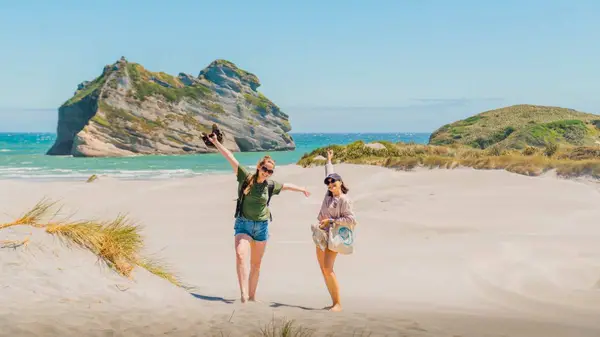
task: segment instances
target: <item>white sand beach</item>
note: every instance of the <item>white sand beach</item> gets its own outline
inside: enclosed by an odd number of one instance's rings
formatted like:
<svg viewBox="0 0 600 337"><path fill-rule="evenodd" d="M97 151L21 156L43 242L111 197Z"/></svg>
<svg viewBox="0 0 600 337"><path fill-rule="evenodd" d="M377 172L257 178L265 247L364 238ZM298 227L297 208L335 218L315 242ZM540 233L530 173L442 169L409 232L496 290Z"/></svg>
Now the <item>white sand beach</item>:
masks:
<svg viewBox="0 0 600 337"><path fill-rule="evenodd" d="M273 198L271 236L262 265L258 294L261 303L240 303L236 276L233 229L236 189L235 175L229 174L165 180L125 181L102 177L90 184L83 181L36 182L13 180L0 181L0 223L12 221L45 196L61 202L64 213L73 213L73 219L110 219L124 212L143 226L147 253L162 257L182 279L187 289L180 288L143 270L136 269L131 281L102 266L91 253L75 247L69 248L43 230L21 225L0 230L0 240L21 240L29 235L28 245L0 248L0 336L250 336L273 319L295 319L297 324L314 330L313 336L469 336L578 337L600 335L600 190L595 184L558 179L552 176L528 177L501 171L478 171L473 169L398 171L373 166L337 165L336 169L348 184L358 220L356 251L352 256L339 256L334 267L340 283L344 312L335 313L319 310L330 303L311 240L310 225L315 219L325 191L322 167L305 169L295 166L278 167L273 179L307 187L313 194L307 199L301 193L285 192Z"/></svg>

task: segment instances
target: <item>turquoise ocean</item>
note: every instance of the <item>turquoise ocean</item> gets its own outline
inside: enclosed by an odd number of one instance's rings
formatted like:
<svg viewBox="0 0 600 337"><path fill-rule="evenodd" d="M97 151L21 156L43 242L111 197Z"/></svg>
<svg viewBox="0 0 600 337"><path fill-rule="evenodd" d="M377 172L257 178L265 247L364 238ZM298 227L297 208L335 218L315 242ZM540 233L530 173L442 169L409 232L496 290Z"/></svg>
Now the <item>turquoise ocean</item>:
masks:
<svg viewBox="0 0 600 337"><path fill-rule="evenodd" d="M230 170L228 162L219 154L165 155L153 155L113 158L76 158L69 156L49 156L45 154L54 142L56 135L52 133L0 133L0 179L27 179L44 180L87 179L91 174L106 175L123 179L167 179L173 177L191 177L196 175L218 173ZM430 133L291 133L297 145L295 151L277 152L269 152L279 165L295 164L303 155L317 148L331 144L343 145L359 140L367 142L375 140L385 140L395 142L404 142L427 143ZM253 166L265 153L258 152L254 153L234 153L241 165Z"/></svg>

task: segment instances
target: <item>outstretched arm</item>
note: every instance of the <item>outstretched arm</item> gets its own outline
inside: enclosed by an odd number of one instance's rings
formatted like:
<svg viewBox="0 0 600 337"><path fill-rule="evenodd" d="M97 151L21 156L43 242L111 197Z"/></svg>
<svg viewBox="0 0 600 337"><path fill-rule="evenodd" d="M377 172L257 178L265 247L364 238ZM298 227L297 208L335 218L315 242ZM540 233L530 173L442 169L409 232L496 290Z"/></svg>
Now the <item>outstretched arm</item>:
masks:
<svg viewBox="0 0 600 337"><path fill-rule="evenodd" d="M237 175L238 171L239 163L232 153L224 146L218 141L216 135L212 134L209 138L209 139L215 146L219 151L228 161L231 165L235 174Z"/></svg>
<svg viewBox="0 0 600 337"><path fill-rule="evenodd" d="M308 197L310 196L310 192L305 189L306 188L299 187L293 184L289 183L284 183L282 189L282 191L288 190L291 191L300 192L304 193L305 196Z"/></svg>

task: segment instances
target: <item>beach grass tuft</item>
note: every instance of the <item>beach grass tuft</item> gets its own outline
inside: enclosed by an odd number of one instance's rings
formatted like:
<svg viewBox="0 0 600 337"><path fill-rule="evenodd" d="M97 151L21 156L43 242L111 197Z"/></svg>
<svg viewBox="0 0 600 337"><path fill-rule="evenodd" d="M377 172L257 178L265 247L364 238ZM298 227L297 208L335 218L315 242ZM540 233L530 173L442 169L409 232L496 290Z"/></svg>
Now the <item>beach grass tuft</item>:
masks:
<svg viewBox="0 0 600 337"><path fill-rule="evenodd" d="M169 281L177 286L182 286L178 277L166 267L166 263L144 257L141 252L144 247L144 239L141 233L142 227L124 215L120 214L114 219L109 221L87 220L74 221L62 220L54 222L43 222L42 220L57 203L44 198L28 211L14 222L0 225L0 229L18 225L28 225L39 228L44 228L47 233L59 237L63 243L69 245L74 244L92 252L112 269L121 275L130 278L135 265L141 267L158 276Z"/></svg>
<svg viewBox="0 0 600 337"><path fill-rule="evenodd" d="M55 206L57 202L44 198L41 200L28 211L26 212L13 222L10 223L0 224L0 229L13 226L22 225L30 225L36 227L43 226L40 222L45 215L47 215L51 208Z"/></svg>
<svg viewBox="0 0 600 337"><path fill-rule="evenodd" d="M314 334L314 330L297 325L295 320L289 320L285 318L277 321L274 317L269 323L259 329L259 333L254 336L261 337L309 337Z"/></svg>
<svg viewBox="0 0 600 337"><path fill-rule="evenodd" d="M130 223L125 216L120 215L115 219L108 222L86 221L51 224L45 228L48 233L56 235L91 251L103 260L107 265L115 270L122 275L129 277L138 258L140 251L143 247L143 241L138 227L135 223Z"/></svg>
<svg viewBox="0 0 600 337"><path fill-rule="evenodd" d="M168 281L177 286L181 287L182 284L179 278L171 271L169 266L164 262L159 260L146 258L142 258L138 261L138 265L151 273Z"/></svg>
<svg viewBox="0 0 600 337"><path fill-rule="evenodd" d="M27 236L24 240L0 240L0 248L10 248L15 249L22 246L26 246L29 242L31 237Z"/></svg>

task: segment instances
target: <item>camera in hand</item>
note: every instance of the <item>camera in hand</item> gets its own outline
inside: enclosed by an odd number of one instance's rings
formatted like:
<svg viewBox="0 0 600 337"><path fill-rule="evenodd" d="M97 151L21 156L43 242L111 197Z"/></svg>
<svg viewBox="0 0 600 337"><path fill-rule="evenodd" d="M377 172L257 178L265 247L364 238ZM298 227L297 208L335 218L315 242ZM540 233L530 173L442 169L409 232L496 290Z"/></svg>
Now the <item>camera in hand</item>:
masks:
<svg viewBox="0 0 600 337"><path fill-rule="evenodd" d="M202 133L202 138L207 147L215 147L215 145L210 141L209 137L213 135L215 135L220 144L223 140L223 134L216 124L212 124L212 131L208 136L204 133Z"/></svg>

